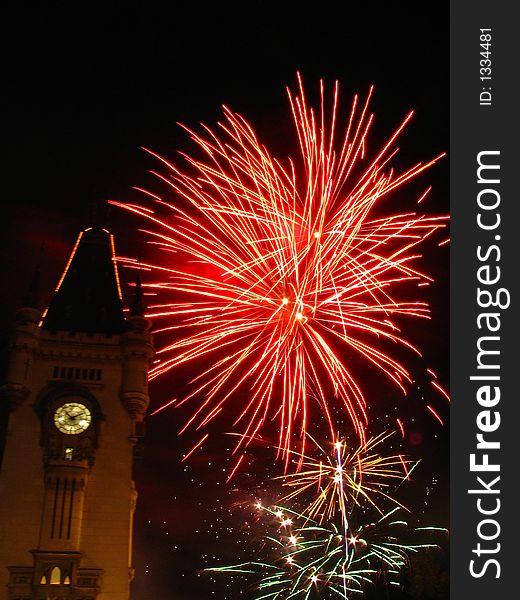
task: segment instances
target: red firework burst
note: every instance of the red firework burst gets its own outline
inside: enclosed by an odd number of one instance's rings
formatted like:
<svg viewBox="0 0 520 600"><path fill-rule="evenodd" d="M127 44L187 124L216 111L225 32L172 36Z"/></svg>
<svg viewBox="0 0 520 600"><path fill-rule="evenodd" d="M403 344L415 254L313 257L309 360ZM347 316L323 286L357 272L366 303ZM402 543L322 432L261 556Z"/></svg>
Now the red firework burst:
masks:
<svg viewBox="0 0 520 600"><path fill-rule="evenodd" d="M196 262L196 270L188 262L171 258L142 266L157 278L146 285L160 296L161 302L148 309L158 331L172 334L158 352L159 360L150 374L153 378L181 365L203 357L205 367L193 380L189 395L167 402L181 404L192 398L198 405L186 426L204 427L223 410L234 410L241 435L236 449L249 443L269 419L279 420L279 445L286 459L297 441L302 455L313 402L326 417L334 440L333 402L347 412L361 440L365 440L366 404L360 384L346 362L347 357L362 356L402 389L412 380L405 366L387 352L385 341L419 352L402 336L394 318L398 316L429 318L428 306L422 300L398 298L402 282L426 283L432 280L416 268L417 246L445 225L446 217L411 212L374 217L374 208L392 192L439 160L444 154L396 174L389 164L397 153L396 140L412 117L411 112L373 159L367 159L367 138L373 119L368 109L372 88L363 104L355 96L345 129L339 139L337 82L330 111L325 108L324 85L320 86L322 107L316 112L310 107L299 79L299 95L288 94L300 147L297 161L280 162L269 153L246 120L226 107L217 133L205 126L202 135L187 129L203 158L183 155L189 165L182 170L157 156L168 167L167 175L157 175L171 187L175 201L169 202L145 190L147 205L112 202L151 221L153 228L145 231L153 244Z"/></svg>

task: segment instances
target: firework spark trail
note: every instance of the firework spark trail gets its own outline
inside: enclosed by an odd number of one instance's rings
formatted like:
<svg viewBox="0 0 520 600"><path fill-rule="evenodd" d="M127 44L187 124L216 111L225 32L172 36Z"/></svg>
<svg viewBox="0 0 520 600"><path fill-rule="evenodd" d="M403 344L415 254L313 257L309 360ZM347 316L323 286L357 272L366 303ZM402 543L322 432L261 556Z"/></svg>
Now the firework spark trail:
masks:
<svg viewBox="0 0 520 600"><path fill-rule="evenodd" d="M281 477L284 481L284 486L292 488L292 492L282 498L282 502L299 500L317 485L317 494L301 512L309 520L313 519L321 525L325 520L330 521L339 513L341 519L344 559L342 564L343 582L343 598L348 598L348 590L346 569L350 559L349 540L349 514L355 506L360 506L359 497L378 509L373 497L380 493L387 499L397 502L384 491L388 485L386 480L404 479L408 477L407 463L412 461L403 459L402 455L386 456L375 454L375 450L392 436L394 432L381 434L372 438L349 453L347 449L347 444L339 440L335 442L332 456L326 453L325 468L324 461L304 455L300 470ZM324 450L313 440L318 450L324 455ZM403 471L398 467L398 459L401 464ZM323 486L324 473L326 482Z"/></svg>
<svg viewBox="0 0 520 600"><path fill-rule="evenodd" d="M259 578L254 588L254 600L273 600L292 599L309 600L316 591L328 591L345 598L352 594L361 594L367 585L374 585L383 574L389 585L398 585L398 576L407 563L409 555L424 549L438 547L434 543L422 542L413 544L400 542L401 535L406 532L408 538L413 529L409 528L407 522L395 517L399 507L382 513L375 521L363 519L356 525L350 536L352 551L346 560L343 551L345 542L342 530L333 523L320 524L286 507L264 507L258 502L255 507L265 515L275 529L275 535L266 538L274 547L274 558L247 562L235 565L206 569L206 572L221 573L254 574ZM416 532L446 532L445 528L429 527L415 528Z"/></svg>
<svg viewBox="0 0 520 600"><path fill-rule="evenodd" d="M345 555L345 559L342 566L344 596L345 600L347 599L347 588L346 565L349 559L349 548L348 544L349 526L347 512L347 508L344 501L345 495L343 480L342 452L343 444L339 441L335 442L336 472L337 485L339 492L338 494L340 503L340 512L342 516L343 531Z"/></svg>
<svg viewBox="0 0 520 600"><path fill-rule="evenodd" d="M283 487L289 490L282 498L281 502L290 504L308 497L309 493L313 492L308 503L300 507L300 513L321 524L331 520L339 513L343 521L347 523L348 511L354 506L370 506L377 511L381 500L396 504L404 509L390 493L391 489L407 479L419 463L400 454L388 455L379 453L380 448L393 436L395 432L385 432L372 437L365 442L350 449L345 442L337 441L333 446L333 451L329 452L313 438L312 440L316 456L305 455L300 469L275 478L283 482Z"/></svg>
<svg viewBox="0 0 520 600"><path fill-rule="evenodd" d="M446 217L411 212L378 217L374 213L388 195L435 163L442 155L396 174L390 165L397 152L396 141L411 118L409 114L374 159L367 159L368 136L373 118L368 109L372 88L363 104L356 95L342 139L338 115L338 84L329 113L322 83L320 110L310 108L300 80L299 97L288 93L300 150L299 160L282 163L270 155L246 120L226 107L218 134L204 126L201 135L186 128L203 159L183 154L188 166L185 171L155 155L168 168L168 175L155 174L175 192L176 200L169 203L151 192L145 192L149 206L111 202L149 221L152 228L145 230L151 243L168 258L155 263L140 263L157 278L145 286L163 299L148 310L158 332L169 338L158 350L158 361L151 373L152 379L194 360L205 360L205 369L191 381L192 391L182 398L168 401L177 406L196 398L199 403L186 425L203 428L225 409L234 411L242 435L234 452L247 445L268 421L279 420L279 447L287 465L291 448L299 447L304 455L306 433L314 410L325 415L334 440L333 411L339 407L348 414L360 440L364 442L368 408L353 367L345 363L359 356L383 373L404 392L412 379L405 366L385 349L401 347L420 353L400 332L396 317L430 318L427 304L420 300L398 298L402 283L428 283L432 279L416 269L417 247L445 225ZM135 267L136 260L123 258L121 262ZM229 408L231 398L239 399Z"/></svg>
<svg viewBox="0 0 520 600"><path fill-rule="evenodd" d="M253 508L260 519L262 542L257 555L252 560L248 549L248 561L229 566L204 569L208 572L247 574L256 574L257 581L247 592L256 600L309 600L315 597L341 597L345 599L365 593L368 586L383 585L399 586L400 574L409 563L410 555L424 549L438 547L423 536L446 530L438 527L424 527L411 528L401 516L402 511L409 511L397 499L396 494L402 483L409 480L409 473L418 465L401 454L389 455L381 452L382 445L390 440L395 432L384 432L355 447L338 439L327 452L313 439L313 456L304 456L302 470L269 479L282 482L281 499L272 505L256 498ZM298 452L293 451L293 462L299 462ZM248 502L240 508L252 509ZM283 496L284 488L291 490Z"/></svg>
<svg viewBox="0 0 520 600"><path fill-rule="evenodd" d="M382 521L396 510L407 510L392 493L408 478L418 463L399 454L390 455L380 453L382 446L387 444L396 432L383 432L356 446L337 438L329 451L312 438L312 447L312 454L301 457L297 451L290 451L294 463L301 463L300 468L270 479L282 482L280 505L272 509L257 501L255 507L275 517L283 531L281 546L286 550L284 541L295 547L283 556L293 569L303 568L299 558L311 548L317 549L315 535L306 542L302 541L312 532L326 532L329 537L331 528L335 530L333 547L334 565L334 577L337 581L336 593L347 599L351 590L352 563L357 561L356 550L358 534L351 526L352 516L359 518L358 514L369 509ZM306 565L304 582L294 583L297 598L301 591L298 586L315 577L317 570L308 575L313 561ZM331 559L321 554L323 549L320 542L320 554L312 559L319 562ZM269 578L260 587L274 585L274 581ZM389 505L394 505L392 510L387 509Z"/></svg>

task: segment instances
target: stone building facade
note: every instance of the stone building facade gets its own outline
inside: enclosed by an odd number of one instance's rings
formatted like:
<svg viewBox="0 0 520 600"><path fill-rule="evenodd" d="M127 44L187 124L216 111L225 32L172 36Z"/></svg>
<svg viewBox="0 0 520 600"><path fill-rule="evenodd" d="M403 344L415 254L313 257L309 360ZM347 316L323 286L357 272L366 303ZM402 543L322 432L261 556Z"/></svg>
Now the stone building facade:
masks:
<svg viewBox="0 0 520 600"><path fill-rule="evenodd" d="M8 600L128 600L132 576L132 522L137 495L132 476L134 449L144 431L144 418L149 401L147 373L154 353L149 322L143 315L140 281L136 286L134 302L126 317L123 309L112 234L103 228L89 228L80 234L64 272L48 307L42 314L35 298L35 286L16 315L10 346L10 357L5 384L1 388L1 402L10 405L0 475L0 598Z"/></svg>

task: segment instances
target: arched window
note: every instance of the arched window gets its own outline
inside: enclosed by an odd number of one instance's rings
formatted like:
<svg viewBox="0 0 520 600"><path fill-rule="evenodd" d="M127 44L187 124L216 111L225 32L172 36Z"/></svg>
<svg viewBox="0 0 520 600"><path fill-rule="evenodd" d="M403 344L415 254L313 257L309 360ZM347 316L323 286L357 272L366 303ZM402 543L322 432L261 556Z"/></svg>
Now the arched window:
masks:
<svg viewBox="0 0 520 600"><path fill-rule="evenodd" d="M51 570L50 577L50 584L53 585L60 585L61 583L61 569L57 566Z"/></svg>

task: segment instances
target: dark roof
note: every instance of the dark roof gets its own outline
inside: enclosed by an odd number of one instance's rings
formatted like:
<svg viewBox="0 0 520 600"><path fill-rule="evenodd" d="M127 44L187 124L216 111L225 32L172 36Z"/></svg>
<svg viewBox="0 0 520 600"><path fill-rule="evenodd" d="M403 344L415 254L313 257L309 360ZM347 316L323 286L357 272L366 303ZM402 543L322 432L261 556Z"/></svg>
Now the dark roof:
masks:
<svg viewBox="0 0 520 600"><path fill-rule="evenodd" d="M113 244L113 237L107 230L96 227L87 229L80 234L65 270L43 319L42 328L46 330L114 334L121 333L125 327L122 304Z"/></svg>

